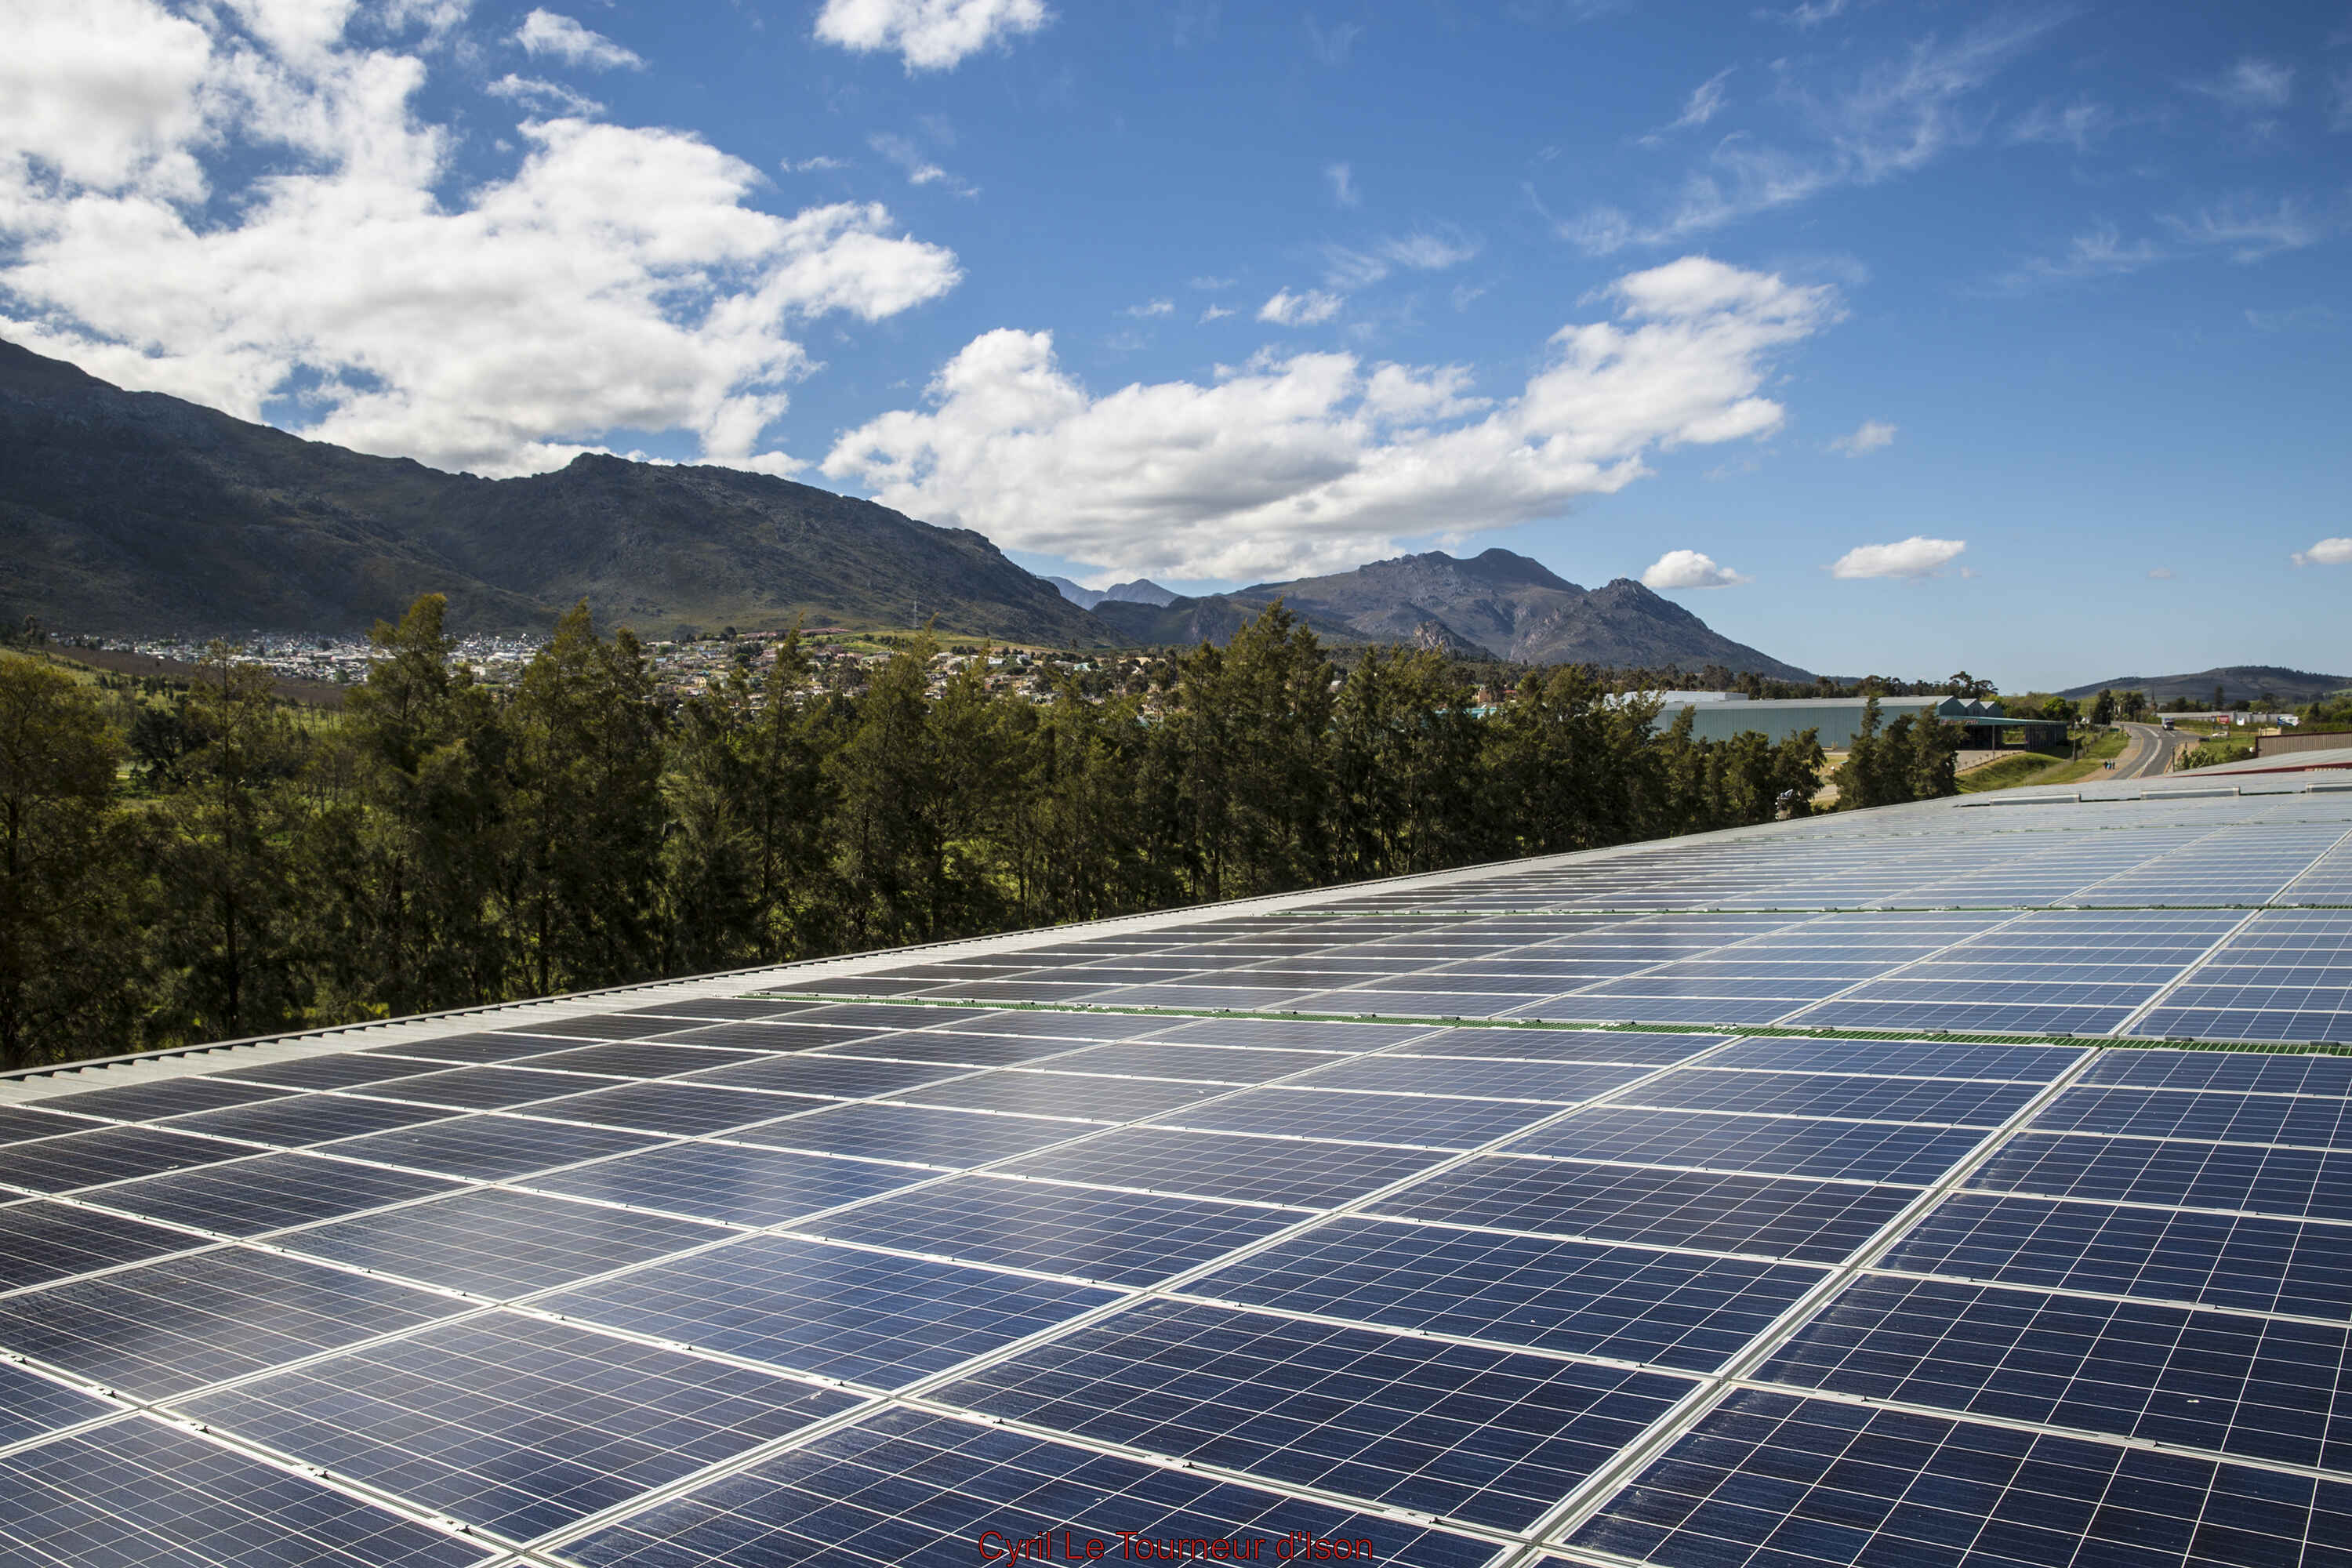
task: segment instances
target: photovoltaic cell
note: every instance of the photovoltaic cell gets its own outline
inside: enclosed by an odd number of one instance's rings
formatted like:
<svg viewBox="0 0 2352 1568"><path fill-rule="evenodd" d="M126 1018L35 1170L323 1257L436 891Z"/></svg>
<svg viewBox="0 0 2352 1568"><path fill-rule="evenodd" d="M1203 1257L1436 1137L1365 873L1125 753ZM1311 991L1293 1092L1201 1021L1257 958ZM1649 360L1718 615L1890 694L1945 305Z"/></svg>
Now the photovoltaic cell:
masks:
<svg viewBox="0 0 2352 1568"><path fill-rule="evenodd" d="M2022 1284L2342 1321L2352 1294L2352 1258L2344 1227L2295 1221L1962 1194L1932 1211L1884 1259L1885 1268Z"/></svg>
<svg viewBox="0 0 2352 1568"><path fill-rule="evenodd" d="M989 1163L1087 1134L1095 1130L1089 1123L908 1105L867 1102L835 1106L817 1113L777 1121L736 1135L739 1140L772 1147L920 1163L937 1168L962 1168Z"/></svg>
<svg viewBox="0 0 2352 1568"><path fill-rule="evenodd" d="M1472 1149L1556 1112L1559 1108L1544 1104L1366 1092L1333 1093L1275 1087L1223 1097L1164 1114L1157 1122L1213 1132L1257 1133L1396 1144L1445 1150Z"/></svg>
<svg viewBox="0 0 2352 1568"><path fill-rule="evenodd" d="M842 1568L884 1562L958 1563L973 1560L985 1531L1009 1542L1069 1534L1081 1558L1097 1541L1110 1561L1141 1560L1161 1541L1172 1558L1183 1541L1235 1540L1258 1562L1275 1562L1277 1547L1293 1536L1364 1543L1364 1558L1405 1568L1481 1568L1494 1554L1492 1544L1374 1514L1360 1513L1022 1434L906 1409L887 1410L625 1520L564 1549L566 1557L589 1568L657 1563L667 1568L761 1568L781 1563Z"/></svg>
<svg viewBox="0 0 2352 1568"><path fill-rule="evenodd" d="M128 1219L44 1200L32 1200L0 1205L0 1290L12 1290L203 1246L202 1238Z"/></svg>
<svg viewBox="0 0 2352 1568"><path fill-rule="evenodd" d="M120 1413L121 1406L11 1365L0 1364L0 1446L13 1446L38 1436Z"/></svg>
<svg viewBox="0 0 2352 1568"><path fill-rule="evenodd" d="M457 1113L443 1107L407 1104L330 1094L297 1094L265 1103L209 1111L172 1121L171 1129L286 1147L300 1147L441 1120Z"/></svg>
<svg viewBox="0 0 2352 1568"><path fill-rule="evenodd" d="M1085 1048L1084 1043L1064 1038L1046 1039L951 1031L891 1034L865 1037L852 1043L825 1047L818 1054L903 1061L929 1062L976 1068L1034 1061Z"/></svg>
<svg viewBox="0 0 2352 1568"><path fill-rule="evenodd" d="M609 1080L574 1073L560 1073L499 1066L480 1066L410 1078L377 1087L375 1092L385 1097L461 1110L496 1110L604 1087Z"/></svg>
<svg viewBox="0 0 2352 1568"><path fill-rule="evenodd" d="M531 1117L585 1122L656 1133L698 1135L724 1132L837 1103L819 1098L664 1082L625 1085L541 1103L530 1108Z"/></svg>
<svg viewBox="0 0 2352 1568"><path fill-rule="evenodd" d="M1556 1105L1578 1102L1632 1083L1655 1069L1646 1067L1453 1058L1379 1056L1356 1058L1319 1069L1292 1080L1293 1086L1321 1089L1358 1089L1393 1093L1420 1093L1530 1101Z"/></svg>
<svg viewBox="0 0 2352 1568"><path fill-rule="evenodd" d="M1387 1053L1392 1056L1495 1057L1526 1060L1575 1061L1669 1066L1722 1046L1727 1037L1594 1029L1492 1028L1451 1028L1421 1033L1419 1037Z"/></svg>
<svg viewBox="0 0 2352 1568"><path fill-rule="evenodd" d="M58 1193L248 1156L256 1152L250 1146L138 1126L121 1126L0 1147L0 1183L33 1193Z"/></svg>
<svg viewBox="0 0 2352 1568"><path fill-rule="evenodd" d="M2080 1049L2043 1046L2000 1046L1930 1040L1906 1041L1792 1038L1740 1040L1710 1058L1706 1067L1778 1070L2004 1079L2046 1084L2081 1058Z"/></svg>
<svg viewBox="0 0 2352 1568"><path fill-rule="evenodd" d="M136 1418L57 1439L0 1460L0 1552L22 1562L123 1565L235 1564L236 1568L457 1568L484 1561L482 1549L304 1478L295 1476L161 1423Z"/></svg>
<svg viewBox="0 0 2352 1568"><path fill-rule="evenodd" d="M2352 1057L2120 1048L2102 1051L2082 1080L2086 1083L2198 1090L2305 1094L2339 1098L2352 1093Z"/></svg>
<svg viewBox="0 0 2352 1568"><path fill-rule="evenodd" d="M969 1176L875 1201L811 1222L823 1236L966 1260L1124 1285L1150 1285L1297 1222L1295 1211Z"/></svg>
<svg viewBox="0 0 2352 1568"><path fill-rule="evenodd" d="M1764 1256L1799 1261L1831 1262L1844 1258L1918 1194L1910 1189L1493 1156L1484 1156L1373 1204L1379 1213L1529 1233Z"/></svg>
<svg viewBox="0 0 2352 1568"><path fill-rule="evenodd" d="M495 1300L509 1300L727 1238L730 1230L686 1219L634 1213L536 1194L483 1189L289 1235L279 1245L336 1262L388 1273Z"/></svg>
<svg viewBox="0 0 2352 1568"><path fill-rule="evenodd" d="M2352 1486L2197 1458L1759 1391L1738 1391L1569 1540L1570 1544L1673 1568L1795 1568L1813 1564L1877 1568L1990 1568L1995 1564L2231 1565L2299 1564L2333 1568L2352 1531Z"/></svg>
<svg viewBox="0 0 2352 1568"><path fill-rule="evenodd" d="M972 1409L1397 1507L1503 1528L1523 1527L1687 1391L1677 1378L1196 1305L1149 1300L1095 1326L1081 1328L946 1387L941 1396Z"/></svg>
<svg viewBox="0 0 2352 1568"><path fill-rule="evenodd" d="M1205 1134L1177 1129L1122 1129L1019 1160L1003 1167L1005 1174L1189 1195L1324 1208L1345 1203L1428 1168L1446 1157L1441 1151L1230 1134Z"/></svg>
<svg viewBox="0 0 2352 1568"><path fill-rule="evenodd" d="M896 1094L895 1100L942 1107L983 1110L1034 1116L1077 1118L1116 1122L1139 1119L1227 1091L1225 1085L1172 1080L1087 1077L1043 1071L995 1070Z"/></svg>
<svg viewBox="0 0 2352 1568"><path fill-rule="evenodd" d="M324 1160L291 1152L119 1184L97 1195L107 1206L143 1217L242 1237L458 1190L457 1183L423 1174Z"/></svg>
<svg viewBox="0 0 2352 1568"><path fill-rule="evenodd" d="M1823 1277L1818 1269L1342 1216L1206 1277L1188 1292L1238 1303L1524 1346L1644 1362L1694 1371L1713 1370Z"/></svg>
<svg viewBox="0 0 2352 1568"><path fill-rule="evenodd" d="M0 1106L0 1146L81 1131L96 1130L101 1124L75 1117L14 1106Z"/></svg>
<svg viewBox="0 0 2352 1568"><path fill-rule="evenodd" d="M933 1173L920 1169L732 1144L688 1142L532 1179L533 1188L715 1221L754 1226L774 1225L927 1179Z"/></svg>
<svg viewBox="0 0 2352 1568"><path fill-rule="evenodd" d="M2057 1426L2286 1464L2343 1469L2352 1434L2352 1329L1992 1287L1864 1276L1804 1328L1757 1375L1759 1379L1990 1417Z"/></svg>
<svg viewBox="0 0 2352 1568"><path fill-rule="evenodd" d="M763 1363L886 1388L898 1387L1117 1299L1117 1292L921 1258L912 1258L790 1237L760 1235L672 1263L654 1265L549 1299L547 1309L572 1317Z"/></svg>
<svg viewBox="0 0 2352 1568"><path fill-rule="evenodd" d="M1508 1152L1587 1160L1706 1168L1749 1173L1920 1184L1930 1183L1971 1151L1986 1136L1981 1129L1677 1110L1651 1110L1607 1105L1581 1110L1506 1146Z"/></svg>
<svg viewBox="0 0 2352 1568"><path fill-rule="evenodd" d="M759 1053L746 1050L630 1042L614 1042L572 1049L532 1059L532 1068L636 1079L658 1079L702 1070L757 1058Z"/></svg>
<svg viewBox="0 0 2352 1568"><path fill-rule="evenodd" d="M1844 1074L1718 1070L1694 1068L1674 1069L1618 1098L1617 1103L1647 1107L1929 1122L1991 1128L2004 1121L2040 1091L2034 1084L1852 1076Z"/></svg>
<svg viewBox="0 0 2352 1568"><path fill-rule="evenodd" d="M2192 1142L2028 1135L2011 1140L1972 1179L1969 1185L1987 1190L2032 1192L2054 1196L2248 1211L2299 1217L2352 1219L2352 1153Z"/></svg>
<svg viewBox="0 0 2352 1568"><path fill-rule="evenodd" d="M133 1121L177 1115L273 1099L283 1091L262 1085L193 1075L144 1083L56 1096L43 1100L40 1109Z"/></svg>
<svg viewBox="0 0 2352 1568"><path fill-rule="evenodd" d="M519 1059L572 1048L578 1042L570 1038L501 1031L460 1034L370 1048L366 1053L446 1062L490 1063Z"/></svg>
<svg viewBox="0 0 2352 1568"><path fill-rule="evenodd" d="M499 1311L435 1327L186 1402L186 1414L334 1474L395 1491L446 1514L520 1542L536 1537L857 1404L853 1395L534 1318Z"/></svg>
<svg viewBox="0 0 2352 1568"><path fill-rule="evenodd" d="M2145 1137L2252 1142L2352 1150L2352 1099L2325 1096L2161 1091L2105 1086L2069 1089L2035 1117L2032 1126L2038 1131L2101 1132Z"/></svg>
<svg viewBox="0 0 2352 1568"><path fill-rule="evenodd" d="M463 1302L395 1284L265 1252L224 1247L0 1300L0 1347L44 1361L82 1379L147 1400L163 1399L333 1348L424 1323L463 1310Z"/></svg>
<svg viewBox="0 0 2352 1568"><path fill-rule="evenodd" d="M953 1079L969 1070L951 1064L929 1064L796 1055L766 1058L697 1073L688 1081L718 1086L765 1089L838 1099L864 1099L921 1084Z"/></svg>
<svg viewBox="0 0 2352 1568"><path fill-rule="evenodd" d="M661 1141L654 1135L597 1126L580 1126L514 1116L482 1115L462 1117L335 1144L331 1152L336 1158L379 1163L437 1173L484 1180L511 1179L531 1173L656 1146Z"/></svg>

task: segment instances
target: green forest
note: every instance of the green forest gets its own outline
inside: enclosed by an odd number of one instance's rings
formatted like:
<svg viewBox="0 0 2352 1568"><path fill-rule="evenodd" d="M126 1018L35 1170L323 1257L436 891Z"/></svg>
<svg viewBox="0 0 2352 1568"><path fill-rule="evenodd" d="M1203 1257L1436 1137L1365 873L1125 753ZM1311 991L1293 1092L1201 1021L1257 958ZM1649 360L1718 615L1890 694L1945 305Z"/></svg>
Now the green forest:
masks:
<svg viewBox="0 0 2352 1568"><path fill-rule="evenodd" d="M339 715L293 709L272 695L269 675L219 644L169 703L127 701L35 657L0 656L0 1067L16 1067L384 1017L1036 926L1767 821L1809 808L1823 758L1814 741L1700 742L1573 667L1526 672L1497 707L1477 710L1467 675L1434 652L1372 651L1339 675L1316 637L1276 605L1223 648L1204 646L1169 661L1160 691L1095 701L1070 689L1045 701L989 692L977 658L931 691L931 642L915 638L855 693L813 690L798 634L741 656L716 689L676 703L658 699L634 635L600 636L583 607L566 616L515 688L494 692L457 661L437 595L375 631L376 659ZM1838 776L1844 805L1952 794L1950 739L1902 720L1858 747Z"/></svg>

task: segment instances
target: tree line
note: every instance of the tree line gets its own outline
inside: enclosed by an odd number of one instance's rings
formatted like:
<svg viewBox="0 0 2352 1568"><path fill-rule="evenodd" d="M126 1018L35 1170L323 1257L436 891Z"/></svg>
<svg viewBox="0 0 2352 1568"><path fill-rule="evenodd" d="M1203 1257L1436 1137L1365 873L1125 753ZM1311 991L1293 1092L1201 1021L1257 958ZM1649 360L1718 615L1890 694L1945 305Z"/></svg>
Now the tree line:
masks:
<svg viewBox="0 0 2352 1568"><path fill-rule="evenodd" d="M1433 651L1369 650L1339 675L1315 636L1276 605L1222 648L1205 645L1169 662L1160 691L1091 700L1071 687L1045 701L991 692L974 658L932 690L934 643L916 638L854 692L813 689L798 633L741 655L712 689L677 703L661 700L638 639L572 612L509 692L480 685L456 657L437 595L374 632L375 659L339 717L302 713L272 697L268 673L216 643L175 706L110 711L87 686L33 657L0 657L0 1058L8 1067L341 1023L1063 922L1755 823L1809 808L1823 758L1813 736L1703 742L1575 667L1527 672L1497 708L1479 711L1466 673ZM1902 720L1872 745L1902 752L1846 778L1850 800L1945 793Z"/></svg>

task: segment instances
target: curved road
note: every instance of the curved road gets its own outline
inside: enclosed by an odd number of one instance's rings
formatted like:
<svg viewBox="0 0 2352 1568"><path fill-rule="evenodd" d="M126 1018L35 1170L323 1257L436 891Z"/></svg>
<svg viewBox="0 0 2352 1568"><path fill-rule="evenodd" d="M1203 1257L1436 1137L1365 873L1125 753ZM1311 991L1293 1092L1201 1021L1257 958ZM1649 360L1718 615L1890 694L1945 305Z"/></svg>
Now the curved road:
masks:
<svg viewBox="0 0 2352 1568"><path fill-rule="evenodd" d="M2130 736L2130 742L2111 773L2102 771L2102 782L2157 777L2167 773L2174 752L2182 742L2196 739L2148 724L2125 723L2120 726Z"/></svg>

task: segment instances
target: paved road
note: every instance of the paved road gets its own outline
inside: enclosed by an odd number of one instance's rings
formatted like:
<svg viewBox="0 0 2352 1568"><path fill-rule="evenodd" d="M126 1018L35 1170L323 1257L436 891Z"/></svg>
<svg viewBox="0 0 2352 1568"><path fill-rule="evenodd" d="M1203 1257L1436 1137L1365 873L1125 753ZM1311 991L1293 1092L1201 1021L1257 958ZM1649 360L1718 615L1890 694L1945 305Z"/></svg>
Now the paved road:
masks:
<svg viewBox="0 0 2352 1568"><path fill-rule="evenodd" d="M2131 741L2111 773L2104 770L2094 778L2105 781L2148 778L2161 775L2167 771L2173 752L2179 744L2190 738L2149 724L2126 723L2122 725Z"/></svg>

